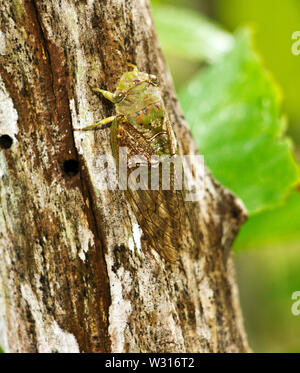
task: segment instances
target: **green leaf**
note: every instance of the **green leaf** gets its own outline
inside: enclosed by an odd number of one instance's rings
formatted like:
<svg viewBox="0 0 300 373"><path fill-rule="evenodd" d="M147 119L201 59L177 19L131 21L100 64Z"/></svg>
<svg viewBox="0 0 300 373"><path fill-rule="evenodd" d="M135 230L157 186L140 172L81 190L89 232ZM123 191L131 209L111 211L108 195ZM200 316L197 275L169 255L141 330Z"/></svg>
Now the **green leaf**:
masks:
<svg viewBox="0 0 300 373"><path fill-rule="evenodd" d="M291 145L287 138L282 137L285 127L285 121L281 118L280 109L280 97L278 89L268 73L264 70L258 57L253 51L250 41L249 33L243 32L237 35L235 47L215 64L202 72L186 87L180 93L180 101L200 151L204 155L206 163L218 181L230 189L243 200L250 214L256 213L262 210L272 208L282 203L290 190L299 180L299 171L291 150Z"/></svg>
<svg viewBox="0 0 300 373"><path fill-rule="evenodd" d="M278 247L284 247L288 244L290 245L296 243L299 247L300 229L300 193L293 191L285 204L274 210L266 211L252 217L245 223L240 232L234 245L236 250L247 249L271 248Z"/></svg>
<svg viewBox="0 0 300 373"><path fill-rule="evenodd" d="M153 14L156 27L164 53L178 57L182 57L188 60L197 61L205 61L212 62L231 49L235 40L230 33L226 32L206 18L195 12L184 8L176 7L170 5L152 4Z"/></svg>

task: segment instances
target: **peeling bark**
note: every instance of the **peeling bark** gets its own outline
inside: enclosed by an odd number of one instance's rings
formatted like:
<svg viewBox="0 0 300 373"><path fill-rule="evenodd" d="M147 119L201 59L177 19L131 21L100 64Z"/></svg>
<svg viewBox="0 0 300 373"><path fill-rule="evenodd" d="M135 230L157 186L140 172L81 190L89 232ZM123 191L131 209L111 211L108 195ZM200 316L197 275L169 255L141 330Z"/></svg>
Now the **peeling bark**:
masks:
<svg viewBox="0 0 300 373"><path fill-rule="evenodd" d="M244 331L230 249L233 240L245 218L245 212L240 202L228 191L214 181L208 171L203 178L205 189L201 201L188 205L189 212L194 218L184 233L185 244L177 264L166 263L141 240L141 230L123 192L100 190L96 159L102 154L110 152L109 129L87 133L73 132L72 128L82 127L113 114L113 106L92 92L92 86L113 90L128 61L136 63L141 70L158 75L167 109L184 154L197 154L197 149L182 115L155 33L148 1L142 0L70 1L0 0L0 137L7 134L13 141L10 147L3 142L0 157L0 344L5 351L20 352L239 352L249 351Z"/></svg>

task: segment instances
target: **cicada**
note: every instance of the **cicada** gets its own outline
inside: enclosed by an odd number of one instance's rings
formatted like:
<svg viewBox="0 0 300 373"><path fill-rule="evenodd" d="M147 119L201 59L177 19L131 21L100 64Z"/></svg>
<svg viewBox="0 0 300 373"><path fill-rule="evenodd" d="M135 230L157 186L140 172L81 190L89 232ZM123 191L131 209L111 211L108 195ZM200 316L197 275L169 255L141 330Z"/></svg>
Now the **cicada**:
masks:
<svg viewBox="0 0 300 373"><path fill-rule="evenodd" d="M112 152L117 164L120 164L119 151L120 147L126 148L128 159L140 155L144 160L144 166L153 166L154 156L175 156L178 151L177 142L163 101L158 79L155 75L139 71L135 65L127 64L133 69L122 74L114 93L97 88L92 89L100 93L107 99L115 104L116 114L80 130L89 130L101 126L106 127L111 125L111 142ZM146 188L138 188L128 187L127 191L128 199L135 214L138 222L143 232L143 238L163 257L169 261L173 262L177 261L181 237L183 213L183 198L182 191L174 189L175 171L171 166L170 177L170 187L167 191L162 188L161 181L161 168L159 172L160 181L157 190L151 190L150 185ZM147 171L149 176L154 169L149 167Z"/></svg>

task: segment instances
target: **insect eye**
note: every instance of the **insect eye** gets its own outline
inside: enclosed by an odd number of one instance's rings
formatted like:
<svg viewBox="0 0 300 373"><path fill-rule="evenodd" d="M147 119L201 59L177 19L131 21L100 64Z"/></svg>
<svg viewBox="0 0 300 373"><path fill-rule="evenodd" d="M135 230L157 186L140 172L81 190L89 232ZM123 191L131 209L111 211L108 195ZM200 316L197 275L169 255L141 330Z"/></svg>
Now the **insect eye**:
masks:
<svg viewBox="0 0 300 373"><path fill-rule="evenodd" d="M159 82L157 76L152 74L150 75L149 76L150 80L152 84L157 85L158 85Z"/></svg>
<svg viewBox="0 0 300 373"><path fill-rule="evenodd" d="M125 97L124 93L120 92L115 92L117 93L114 93L113 97L114 103L118 103L122 101L124 98Z"/></svg>

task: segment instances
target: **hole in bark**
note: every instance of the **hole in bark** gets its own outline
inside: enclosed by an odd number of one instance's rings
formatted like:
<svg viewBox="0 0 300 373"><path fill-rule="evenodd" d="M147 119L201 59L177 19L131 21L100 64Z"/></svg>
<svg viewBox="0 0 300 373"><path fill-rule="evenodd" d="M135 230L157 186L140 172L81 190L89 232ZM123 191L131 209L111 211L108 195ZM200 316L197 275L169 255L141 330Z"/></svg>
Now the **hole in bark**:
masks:
<svg viewBox="0 0 300 373"><path fill-rule="evenodd" d="M9 149L11 147L13 140L9 135L2 135L0 138L0 147L3 149Z"/></svg>
<svg viewBox="0 0 300 373"><path fill-rule="evenodd" d="M76 175L79 171L79 163L77 160L72 159L64 161L63 166L64 171L66 175L72 177Z"/></svg>

